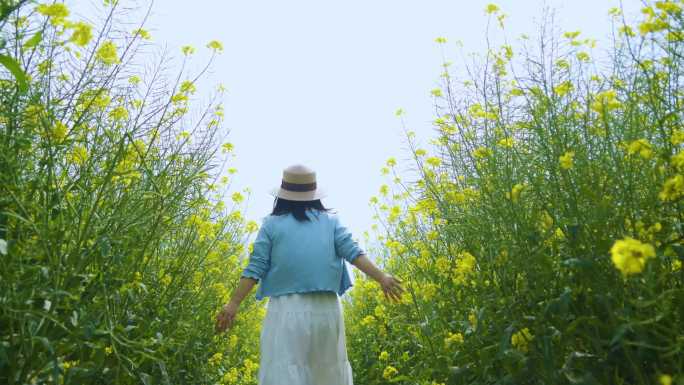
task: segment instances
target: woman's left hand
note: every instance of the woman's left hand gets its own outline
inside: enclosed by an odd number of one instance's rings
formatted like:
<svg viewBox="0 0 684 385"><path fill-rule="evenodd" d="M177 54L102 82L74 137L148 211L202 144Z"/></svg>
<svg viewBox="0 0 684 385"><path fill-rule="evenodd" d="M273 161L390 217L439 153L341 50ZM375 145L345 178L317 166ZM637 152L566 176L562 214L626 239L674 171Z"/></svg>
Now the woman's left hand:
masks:
<svg viewBox="0 0 684 385"><path fill-rule="evenodd" d="M234 320L236 316L238 310L238 306L230 302L223 306L222 310L218 314L216 319L215 330L217 334L224 332L226 329L231 327Z"/></svg>

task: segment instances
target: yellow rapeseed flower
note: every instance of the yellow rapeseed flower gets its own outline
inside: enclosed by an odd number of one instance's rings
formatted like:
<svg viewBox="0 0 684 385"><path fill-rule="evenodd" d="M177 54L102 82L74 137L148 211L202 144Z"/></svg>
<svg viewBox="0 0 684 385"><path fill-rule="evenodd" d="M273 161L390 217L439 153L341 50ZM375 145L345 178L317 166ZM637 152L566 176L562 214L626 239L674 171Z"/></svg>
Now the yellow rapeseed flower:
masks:
<svg viewBox="0 0 684 385"><path fill-rule="evenodd" d="M117 52L117 48L113 41L107 40L99 47L96 53L96 57L98 60L106 65L116 64L120 62Z"/></svg>
<svg viewBox="0 0 684 385"><path fill-rule="evenodd" d="M137 35L138 36L142 39L147 40L151 40L151 34L146 30L141 28L133 31L132 32L133 35Z"/></svg>
<svg viewBox="0 0 684 385"><path fill-rule="evenodd" d="M382 351L379 356L379 360L386 361L389 359L389 355L387 351Z"/></svg>
<svg viewBox="0 0 684 385"><path fill-rule="evenodd" d="M40 14L49 17L52 25L56 25L63 24L65 20L69 15L69 10L65 4L61 3L55 3L51 4L41 4L36 7L36 11Z"/></svg>
<svg viewBox="0 0 684 385"><path fill-rule="evenodd" d="M610 252L612 261L618 270L622 272L623 276L639 273L643 270L648 259L655 257L655 250L653 246L639 241L630 237L627 237L621 240L617 240L611 248Z"/></svg>
<svg viewBox="0 0 684 385"><path fill-rule="evenodd" d="M592 110L600 114L603 114L610 111L618 108L622 105L617 98L617 92L614 90L607 90L597 94L591 106Z"/></svg>
<svg viewBox="0 0 684 385"><path fill-rule="evenodd" d="M440 256L435 260L434 265L437 270L437 273L441 275L448 274L448 270L450 269L451 265L451 264L448 259L444 256Z"/></svg>
<svg viewBox="0 0 684 385"><path fill-rule="evenodd" d="M229 153L233 151L234 147L233 143L227 142L221 146L223 154L224 153Z"/></svg>
<svg viewBox="0 0 684 385"><path fill-rule="evenodd" d="M171 283L172 279L170 275L168 274L164 274L164 276L160 279L161 283L165 286L167 286Z"/></svg>
<svg viewBox="0 0 684 385"><path fill-rule="evenodd" d="M171 97L171 102L174 104L179 104L188 102L189 99L187 95L183 93L177 93Z"/></svg>
<svg viewBox="0 0 684 385"><path fill-rule="evenodd" d="M474 312L470 312L468 316L468 317L469 322L473 328L477 328L477 317L475 313Z"/></svg>
<svg viewBox="0 0 684 385"><path fill-rule="evenodd" d="M564 96L571 92L574 88L573 84L569 81L565 81L554 87L554 92L559 96Z"/></svg>
<svg viewBox="0 0 684 385"><path fill-rule="evenodd" d="M639 25L639 30L641 35L644 36L648 34L658 32L666 29L669 27L668 23L661 19L652 19L652 18L640 24Z"/></svg>
<svg viewBox="0 0 684 385"><path fill-rule="evenodd" d="M437 293L438 287L435 283L430 282L420 287L419 291L422 295L423 299L427 300L425 301L430 301Z"/></svg>
<svg viewBox="0 0 684 385"><path fill-rule="evenodd" d="M231 197L233 201L234 202L239 204L240 203L243 201L244 201L244 196L239 192L234 192Z"/></svg>
<svg viewBox="0 0 684 385"><path fill-rule="evenodd" d="M572 168L573 164L573 160L575 153L574 151L567 151L561 156L559 158L560 167L567 170L568 169Z"/></svg>
<svg viewBox="0 0 684 385"><path fill-rule="evenodd" d="M512 88L509 93L513 96L520 96L524 95L524 91L522 89L518 88Z"/></svg>
<svg viewBox="0 0 684 385"><path fill-rule="evenodd" d="M673 381L671 376L666 374L662 374L664 375L660 375L658 379L660 385L672 385L672 381Z"/></svg>
<svg viewBox="0 0 684 385"><path fill-rule="evenodd" d="M441 160L439 158L435 157L431 157L426 159L426 163L431 166L433 167L437 167L441 164Z"/></svg>
<svg viewBox="0 0 684 385"><path fill-rule="evenodd" d="M629 155L634 155L638 153L641 157L645 159L649 159L653 156L653 152L651 144L645 139L639 139L628 143L627 147L627 151Z"/></svg>
<svg viewBox="0 0 684 385"><path fill-rule="evenodd" d="M57 142L59 142L63 141L66 137L68 133L68 129L66 125L62 122L58 120L50 130L48 134L49 137L53 140Z"/></svg>
<svg viewBox="0 0 684 385"><path fill-rule="evenodd" d="M670 178L664 183L663 190L659 193L659 198L664 201L673 201L684 195L684 177L681 173Z"/></svg>
<svg viewBox="0 0 684 385"><path fill-rule="evenodd" d="M567 60L563 59L559 59L556 63L556 66L562 69L566 69L570 68L570 64Z"/></svg>
<svg viewBox="0 0 684 385"><path fill-rule="evenodd" d="M445 338L444 342L447 347L454 343L457 344L461 344L464 342L464 338L462 334L460 332L456 333L453 333L449 332L447 337Z"/></svg>
<svg viewBox="0 0 684 385"><path fill-rule="evenodd" d="M566 32L562 35L566 38L572 40L576 38L580 35L581 32L579 31L573 31L571 32Z"/></svg>
<svg viewBox="0 0 684 385"><path fill-rule="evenodd" d="M460 253L457 259L456 267L451 271L453 272L452 281L455 284L461 284L465 282L468 275L472 273L476 267L477 259L470 253L466 251Z"/></svg>
<svg viewBox="0 0 684 385"><path fill-rule="evenodd" d="M376 319L373 315L368 315L361 320L361 325L366 326L372 325L375 323Z"/></svg>
<svg viewBox="0 0 684 385"><path fill-rule="evenodd" d="M446 194L447 199L451 202L458 204L464 204L467 198L465 193L460 191L448 191Z"/></svg>
<svg viewBox="0 0 684 385"><path fill-rule="evenodd" d="M525 186L523 184L517 183L519 184L514 185L509 193L506 194L507 198L511 200L513 203L517 203L519 199L520 195L523 190Z"/></svg>
<svg viewBox="0 0 684 385"><path fill-rule="evenodd" d="M106 108L111 102L111 98L105 89L88 89L83 92L78 98L77 109L81 110L85 110L87 108L92 108L98 110L102 110Z"/></svg>
<svg viewBox="0 0 684 385"><path fill-rule="evenodd" d="M655 3L655 7L660 10L668 14L678 15L682 13L682 10L681 5L674 1L659 1Z"/></svg>
<svg viewBox="0 0 684 385"><path fill-rule="evenodd" d="M219 364L223 359L223 354L220 352L218 352L216 353L210 357L209 361L208 361L210 365L215 366Z"/></svg>
<svg viewBox="0 0 684 385"><path fill-rule="evenodd" d="M221 383L223 384L230 385L235 384L238 382L239 378L239 373L238 368L234 367L225 373L221 379Z"/></svg>
<svg viewBox="0 0 684 385"><path fill-rule="evenodd" d="M229 347L232 349L236 347L238 342L238 336L234 334L230 336L229 341Z"/></svg>
<svg viewBox="0 0 684 385"><path fill-rule="evenodd" d="M122 121L128 119L129 115L129 114L126 108L122 106L118 106L114 108L109 112L109 117L114 120L117 121Z"/></svg>
<svg viewBox="0 0 684 385"><path fill-rule="evenodd" d="M253 233L257 231L259 226L258 225L255 221L250 221L246 224L245 229L245 231L248 233Z"/></svg>
<svg viewBox="0 0 684 385"><path fill-rule="evenodd" d="M511 60L512 59L514 55L513 48L509 45L505 45L501 47L501 49L502 51L507 60Z"/></svg>
<svg viewBox="0 0 684 385"><path fill-rule="evenodd" d="M388 366L384 369L383 374L383 378L388 379L389 379L393 377L398 373L398 370L392 366Z"/></svg>
<svg viewBox="0 0 684 385"><path fill-rule="evenodd" d="M79 165L83 165L86 161L88 157L88 153L85 147L81 145L76 145L67 156L67 160L75 164Z"/></svg>
<svg viewBox="0 0 684 385"><path fill-rule="evenodd" d="M395 205L391 207L387 220L391 223L392 223L398 220L401 214L401 207L397 205Z"/></svg>
<svg viewBox="0 0 684 385"><path fill-rule="evenodd" d="M563 232L560 228L556 228L556 229L554 232L554 238L561 240L565 238L565 234Z"/></svg>
<svg viewBox="0 0 684 385"><path fill-rule="evenodd" d="M215 51L215 52L219 52L219 53L223 51L223 46L220 42L216 40L212 40L207 44L207 48L209 48Z"/></svg>
<svg viewBox="0 0 684 385"><path fill-rule="evenodd" d="M541 216L541 218L539 222L540 227L545 231L548 231L553 225L554 221L550 214L545 210L544 210Z"/></svg>
<svg viewBox="0 0 684 385"><path fill-rule="evenodd" d="M83 22L77 22L70 26L73 28L73 32L69 40L75 44L79 46L84 46L88 44L92 38L92 27L90 24Z"/></svg>
<svg viewBox="0 0 684 385"><path fill-rule="evenodd" d="M194 54L196 50L195 49L194 47L189 45L184 45L186 46L181 47L181 50L184 55L187 56Z"/></svg>
<svg viewBox="0 0 684 385"><path fill-rule="evenodd" d="M511 337L511 345L517 349L523 352L528 352L528 344L534 337L530 332L528 328L523 328L523 329L515 333Z"/></svg>
<svg viewBox="0 0 684 385"><path fill-rule="evenodd" d="M633 30L630 26L624 26L619 28L619 33L626 36L631 37L637 36Z"/></svg>
<svg viewBox="0 0 684 385"><path fill-rule="evenodd" d="M475 149L472 154L475 158L484 158L489 156L492 155L492 151L488 148L484 147L480 147L476 149Z"/></svg>
<svg viewBox="0 0 684 385"><path fill-rule="evenodd" d="M576 58L580 61L585 62L589 62L591 58L590 57L588 53L584 52L579 52L576 54Z"/></svg>
<svg viewBox="0 0 684 385"><path fill-rule="evenodd" d="M79 360L75 360L73 361L64 361L62 364L63 369L65 370L69 369L78 365L80 361Z"/></svg>
<svg viewBox="0 0 684 385"><path fill-rule="evenodd" d="M190 81L185 81L181 83L180 87L180 91L186 93L190 94L194 94L196 91L196 87L194 83Z"/></svg>
<svg viewBox="0 0 684 385"><path fill-rule="evenodd" d="M499 140L497 144L502 147L511 148L513 147L514 143L514 139L510 137L507 137L500 140Z"/></svg>
<svg viewBox="0 0 684 385"><path fill-rule="evenodd" d="M670 139L671 143L675 146L680 145L678 144L684 143L684 130L680 129L676 129L673 133Z"/></svg>
<svg viewBox="0 0 684 385"><path fill-rule="evenodd" d="M501 9L495 4L494 4L491 3L486 6L485 11L486 14L492 14L496 13Z"/></svg>
<svg viewBox="0 0 684 385"><path fill-rule="evenodd" d="M678 259L674 261L673 260L672 267L672 271L678 271L682 269L682 261Z"/></svg>

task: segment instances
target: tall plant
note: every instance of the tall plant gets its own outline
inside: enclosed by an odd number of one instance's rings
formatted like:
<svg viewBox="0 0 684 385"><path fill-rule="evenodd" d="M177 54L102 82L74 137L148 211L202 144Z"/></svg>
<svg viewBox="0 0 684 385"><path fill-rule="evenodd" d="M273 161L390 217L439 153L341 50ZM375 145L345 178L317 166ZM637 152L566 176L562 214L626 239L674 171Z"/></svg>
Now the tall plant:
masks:
<svg viewBox="0 0 684 385"><path fill-rule="evenodd" d="M432 91L436 106L434 149L428 153L407 133L418 179L410 183L397 179L381 188L381 199L372 198L384 229L380 236L389 255L388 267L409 281L405 301L394 308L371 300L375 289L362 280L351 296L360 298L348 312L351 340L362 339L371 349L351 351L362 383L479 384L684 384L683 338L684 304L684 242L682 199L684 195L684 132L682 128L683 1L657 1L644 5L642 19L636 24L626 23L619 8L610 11L615 33L608 64L592 57L595 42L572 30L559 37L548 23L536 39L526 41L517 52L512 46L489 47L481 62L452 71L446 62L442 86ZM503 25L504 16L496 5L486 7L491 22ZM392 158L384 172L390 174L398 165Z"/></svg>
<svg viewBox="0 0 684 385"><path fill-rule="evenodd" d="M230 384L238 368L245 384L253 382L257 331L250 325L238 326L229 339L214 337L212 320L215 310L228 298L228 283L237 279L246 234L255 229L253 224L246 228L237 193L234 207L225 207L223 194L229 184L221 154L231 151L231 144L220 145L223 110L215 94L207 105L195 107L196 83L204 71L191 75L184 68L195 48L183 47L183 68L171 77L165 68L170 58L164 53L155 58L145 52L150 34L140 24L131 31L122 31L122 17L128 17L119 1L106 1L101 25L73 19L67 7L60 2L27 6L25 2L2 2L2 57L12 58L0 86L0 304L0 382L10 384L41 383L145 384L212 383L223 379ZM216 40L207 45L216 55L223 49ZM260 318L262 311L246 311L246 319ZM230 348L232 355L222 356Z"/></svg>

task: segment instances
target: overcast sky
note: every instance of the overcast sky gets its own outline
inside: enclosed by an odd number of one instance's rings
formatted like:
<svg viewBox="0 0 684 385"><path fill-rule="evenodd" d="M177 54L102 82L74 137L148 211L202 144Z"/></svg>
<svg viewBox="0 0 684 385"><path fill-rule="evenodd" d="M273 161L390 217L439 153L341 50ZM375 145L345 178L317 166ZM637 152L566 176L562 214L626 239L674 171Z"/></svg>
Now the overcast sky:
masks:
<svg viewBox="0 0 684 385"><path fill-rule="evenodd" d="M462 41L464 52L483 52L487 19L484 10L489 1L479 0L358 0L332 1L312 0L264 1L157 0L146 28L151 31L155 43L166 46L180 58L180 47L189 44L198 47L195 62L204 63L209 54L205 43L214 39L221 41L226 48L205 78L207 84L224 84L227 90L225 100L226 122L236 154L233 164L239 170L232 187L239 189L249 186L252 190L247 216L258 221L269 212L273 201L267 192L279 184L283 168L294 163L303 163L317 170L319 183L331 193L323 204L338 209L342 219L358 239L373 223L368 201L385 181L379 172L389 157L397 157L400 169L408 167L401 121L394 113L399 107L405 110L404 123L426 144L432 134L433 104L429 91L438 85L443 52L453 62L452 71L462 69L457 41ZM583 36L599 39L598 50L607 47L610 23L608 9L619 4L618 0L506 0L495 2L507 16L506 33L512 44L522 32L534 36L544 3L556 10L558 27L564 31L582 30ZM640 0L622 0L629 15L638 10ZM439 35L449 42L441 47L433 41Z"/></svg>

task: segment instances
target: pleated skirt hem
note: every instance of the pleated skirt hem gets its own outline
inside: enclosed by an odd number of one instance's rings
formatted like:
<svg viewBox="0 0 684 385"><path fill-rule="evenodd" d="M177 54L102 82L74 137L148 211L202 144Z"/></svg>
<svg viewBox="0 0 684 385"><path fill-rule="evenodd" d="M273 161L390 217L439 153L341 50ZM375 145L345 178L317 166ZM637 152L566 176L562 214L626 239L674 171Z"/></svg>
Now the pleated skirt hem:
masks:
<svg viewBox="0 0 684 385"><path fill-rule="evenodd" d="M259 385L353 385L352 368L347 358L344 322L341 303L338 294L334 292L308 292L304 293L292 293L269 298L266 314L262 327L260 339L261 358L258 373Z"/></svg>
<svg viewBox="0 0 684 385"><path fill-rule="evenodd" d="M259 385L287 385L312 384L325 385L332 384L353 385L352 369L349 361L337 363L311 364L304 365L288 363L279 363L273 362L263 364L260 369Z"/></svg>

